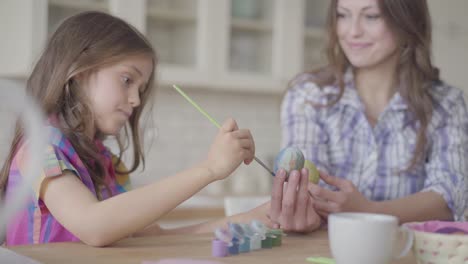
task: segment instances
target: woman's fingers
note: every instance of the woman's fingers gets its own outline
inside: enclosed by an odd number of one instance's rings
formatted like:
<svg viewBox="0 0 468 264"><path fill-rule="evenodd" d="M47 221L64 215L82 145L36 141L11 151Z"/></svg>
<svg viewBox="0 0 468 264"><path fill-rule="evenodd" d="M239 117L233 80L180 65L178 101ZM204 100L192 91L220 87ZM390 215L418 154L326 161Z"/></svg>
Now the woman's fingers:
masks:
<svg viewBox="0 0 468 264"><path fill-rule="evenodd" d="M297 200L297 192L300 181L300 176L299 171L295 170L290 172L286 189L283 197L281 213L282 214L281 219L281 224L285 230L293 230L295 223L294 224L295 218L295 211Z"/></svg>
<svg viewBox="0 0 468 264"><path fill-rule="evenodd" d="M303 168L300 172L296 170L291 172L286 183L286 170L280 169L274 179L272 190L272 194L270 212L269 216L275 227L280 227L287 231L304 231L316 227L319 223L319 217L313 205L313 199L309 194L308 185L309 187L308 175L308 171Z"/></svg>
<svg viewBox="0 0 468 264"><path fill-rule="evenodd" d="M309 198L307 210L307 218L306 216L308 226L310 226L314 224L317 224L317 220L319 222L318 225L320 225L320 215L318 211L316 210L315 206L315 202L313 198L309 196Z"/></svg>
<svg viewBox="0 0 468 264"><path fill-rule="evenodd" d="M329 175L329 174L323 172L319 172L320 176L321 179L323 180L328 184L336 187L341 190L345 190L348 189L349 185L349 183L348 181L338 177Z"/></svg>
<svg viewBox="0 0 468 264"><path fill-rule="evenodd" d="M321 216L323 218L327 219L328 217L328 212L322 211L317 210L317 214Z"/></svg>
<svg viewBox="0 0 468 264"><path fill-rule="evenodd" d="M337 203L330 201L329 201L318 200L314 201L314 206L317 210L318 211L322 211L328 213L335 213L340 211L340 207Z"/></svg>
<svg viewBox="0 0 468 264"><path fill-rule="evenodd" d="M343 196L341 192L337 191L332 191L315 184L311 184L308 189L311 194L316 198L320 198L320 200L326 200L331 201L337 203L343 203Z"/></svg>
<svg viewBox="0 0 468 264"><path fill-rule="evenodd" d="M296 202L297 192L301 177L298 171L294 170L295 171L291 171L289 176L287 185L283 198L282 208L282 212L287 214L289 215L293 215L296 207Z"/></svg>
<svg viewBox="0 0 468 264"><path fill-rule="evenodd" d="M308 173L307 169L302 169L301 172L299 186L297 196L295 212L295 218L297 219L296 223L296 227L300 230L305 228L306 227L307 219L307 212L309 201L308 188L307 190L308 184Z"/></svg>
<svg viewBox="0 0 468 264"><path fill-rule="evenodd" d="M284 169L280 169L277 173L275 177L274 177L272 189L271 198L270 216L273 222L279 223L279 218L281 214L283 195L283 186L286 179L286 173Z"/></svg>

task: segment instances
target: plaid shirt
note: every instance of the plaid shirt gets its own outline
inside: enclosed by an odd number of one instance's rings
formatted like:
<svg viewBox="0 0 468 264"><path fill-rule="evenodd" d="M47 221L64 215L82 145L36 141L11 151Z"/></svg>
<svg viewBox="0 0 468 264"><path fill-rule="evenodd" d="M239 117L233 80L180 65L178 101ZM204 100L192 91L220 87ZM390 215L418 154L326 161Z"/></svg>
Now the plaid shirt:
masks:
<svg viewBox="0 0 468 264"><path fill-rule="evenodd" d="M282 102L281 118L283 137L281 146L297 146L302 150L306 158L316 164L319 169L329 174L349 180L355 184L359 191L369 199L376 201L389 200L407 196L420 191L434 191L442 195L451 210L456 221L464 221L464 211L468 204L468 117L463 94L460 90L441 83L435 83L430 91L435 103L432 118L427 131L428 142L425 149L424 160L410 171L405 172L412 158L417 138L417 130L419 123L412 118L407 105L397 92L380 116L374 127L369 124L365 114L365 109L356 90L352 71L345 73L345 90L341 99L335 105L327 107L316 107L312 105L328 103L339 94L339 86L333 85L320 88L315 84L305 79L312 76L306 74L300 77L297 85L289 89ZM322 187L327 185L321 181Z"/></svg>
<svg viewBox="0 0 468 264"><path fill-rule="evenodd" d="M73 172L94 195L96 195L95 189L90 175L79 156L78 156L70 142L59 129L52 126L47 126L50 128L49 143L44 157L45 161L42 170L38 172L38 183L30 188L30 194L25 205L8 224L7 229L6 244L10 246L24 244L33 244L55 242L62 242L79 241L79 239L58 222L48 209L44 202L39 197L40 186L43 180L47 177L55 177L60 175L65 171ZM96 145L100 151L101 157L106 170L105 181L112 193L110 196L104 188L102 192L102 199L106 199L124 192L132 188L128 174L117 174L113 165L116 158L104 146L101 141L96 140ZM23 173L27 164L26 144L22 144L12 160L6 191L5 201L8 202L14 195L16 190L20 185ZM124 166L120 162L118 170L125 170Z"/></svg>

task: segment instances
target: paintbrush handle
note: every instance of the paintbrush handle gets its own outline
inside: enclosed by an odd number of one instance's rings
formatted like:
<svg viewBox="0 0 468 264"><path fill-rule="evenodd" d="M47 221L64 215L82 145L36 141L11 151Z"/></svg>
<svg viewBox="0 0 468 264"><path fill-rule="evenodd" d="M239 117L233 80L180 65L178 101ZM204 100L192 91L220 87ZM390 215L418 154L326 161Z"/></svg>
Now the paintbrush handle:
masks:
<svg viewBox="0 0 468 264"><path fill-rule="evenodd" d="M255 156L254 155L254 160L264 168L273 176L275 176L275 173L270 169L259 159Z"/></svg>
<svg viewBox="0 0 468 264"><path fill-rule="evenodd" d="M208 119L211 123L215 125L218 129L221 128L221 125L193 100L181 89L176 85L172 85L175 90L180 94L193 106ZM274 172L264 164L261 160L254 156L254 160L264 168L273 176L275 176Z"/></svg>

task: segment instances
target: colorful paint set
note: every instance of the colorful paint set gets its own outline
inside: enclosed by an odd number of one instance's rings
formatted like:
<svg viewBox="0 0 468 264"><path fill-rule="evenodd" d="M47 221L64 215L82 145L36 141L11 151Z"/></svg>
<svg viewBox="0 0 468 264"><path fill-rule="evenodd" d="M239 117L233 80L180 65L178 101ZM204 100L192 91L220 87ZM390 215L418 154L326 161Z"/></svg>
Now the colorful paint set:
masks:
<svg viewBox="0 0 468 264"><path fill-rule="evenodd" d="M212 242L212 255L215 257L225 257L230 255L234 255L262 249L268 249L282 245L282 237L284 234L281 229L269 229L261 222L257 220L253 220L250 224L230 223L228 225L228 230L220 228L215 230L215 237Z"/></svg>

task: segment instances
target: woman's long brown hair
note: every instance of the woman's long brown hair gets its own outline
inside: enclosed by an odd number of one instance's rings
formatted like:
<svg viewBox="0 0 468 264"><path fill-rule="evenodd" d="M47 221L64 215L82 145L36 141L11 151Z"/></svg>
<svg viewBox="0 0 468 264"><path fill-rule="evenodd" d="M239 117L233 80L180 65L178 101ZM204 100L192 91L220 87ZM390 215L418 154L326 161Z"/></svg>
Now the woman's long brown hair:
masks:
<svg viewBox="0 0 468 264"><path fill-rule="evenodd" d="M154 73L157 62L154 50L144 36L133 27L121 19L105 13L97 12L84 12L66 19L58 28L51 37L33 70L27 82L26 93L36 99L46 116L56 115L59 121L58 126L70 142L91 175L97 195L101 197L100 187L106 187L104 180L105 170L100 161L100 154L93 140L85 132L93 128L95 124L95 118L84 90L77 83L76 76L81 73L86 74L133 56L142 55L152 59L153 63L153 71L146 88L141 96L141 103L139 107L135 108L124 130L123 136L116 137L120 150L118 163L121 162L122 154L131 142L133 146L133 163L128 172L118 172L123 173L132 172L145 162L139 122L146 104L153 101L154 89ZM9 154L0 174L0 190L4 190L8 177L12 160L22 141L23 130L19 119L16 126L14 136ZM130 127L131 133L126 129Z"/></svg>
<svg viewBox="0 0 468 264"><path fill-rule="evenodd" d="M432 30L430 14L426 0L378 0L379 5L383 18L397 38L400 44L396 78L400 95L407 104L411 112L420 124L417 134L417 139L413 157L407 169L411 169L419 163L424 156L424 151L427 143L426 132L432 116L433 104L429 91L434 82L439 80L439 70L433 66L431 60ZM291 85L306 81L315 81L319 86L332 85L338 85L340 90L339 94L328 106L337 103L344 93L344 74L350 64L339 44L337 33L337 10L338 0L330 0L327 22L327 35L326 53L328 62L328 66L315 70L309 75L312 79L307 80L302 77L292 81Z"/></svg>

